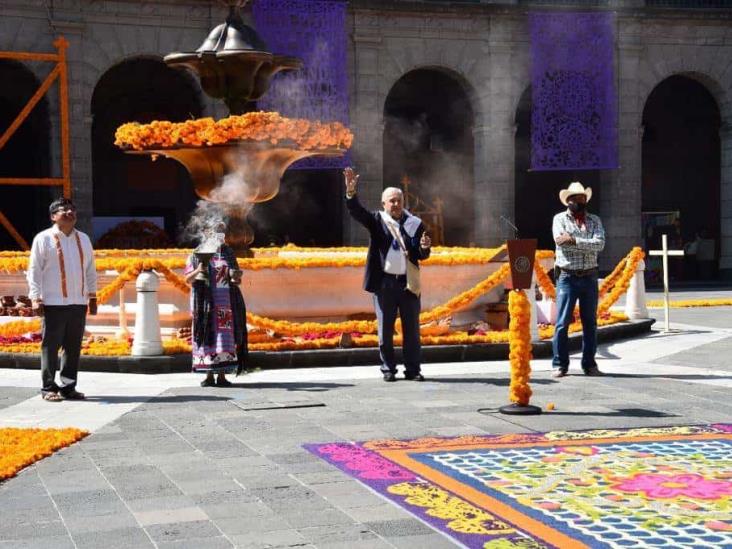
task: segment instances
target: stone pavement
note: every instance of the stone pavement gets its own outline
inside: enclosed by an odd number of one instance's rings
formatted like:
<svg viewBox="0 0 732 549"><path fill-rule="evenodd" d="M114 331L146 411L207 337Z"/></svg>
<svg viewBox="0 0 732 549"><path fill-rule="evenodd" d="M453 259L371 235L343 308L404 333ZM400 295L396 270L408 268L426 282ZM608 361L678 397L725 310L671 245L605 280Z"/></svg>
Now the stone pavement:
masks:
<svg viewBox="0 0 732 549"><path fill-rule="evenodd" d="M46 403L37 396L38 371L4 370L0 376L0 426L72 426L90 429L92 436L39 462L0 485L0 548L217 548L221 547L414 548L454 547L453 542L302 449L304 443L452 435L729 422L732 418L732 359L732 308L713 308L701 310L672 309L672 334L655 332L644 338L605 345L599 350L599 367L612 375L602 378L585 378L574 361L569 378L552 380L549 360L533 361L533 403L543 407L553 401L557 410L532 417L504 416L491 411L507 403L508 367L506 362L434 364L424 366L427 382L382 383L377 367L362 367L259 371L240 379L232 389L200 388L200 378L187 374L149 376L82 372L79 387L91 397L87 402Z"/></svg>

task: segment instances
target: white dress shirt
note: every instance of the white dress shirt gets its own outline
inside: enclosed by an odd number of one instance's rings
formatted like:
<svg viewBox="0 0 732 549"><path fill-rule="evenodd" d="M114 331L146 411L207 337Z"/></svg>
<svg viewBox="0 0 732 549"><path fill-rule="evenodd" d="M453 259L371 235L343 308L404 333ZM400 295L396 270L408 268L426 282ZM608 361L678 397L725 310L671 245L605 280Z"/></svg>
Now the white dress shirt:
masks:
<svg viewBox="0 0 732 549"><path fill-rule="evenodd" d="M391 246L385 259L384 270L387 274L402 275L406 274L407 265L408 257L407 259L406 246L400 228L399 222L393 218L386 212L382 210L379 212L384 223L386 224L394 238L399 240L395 249L394 245ZM410 237L414 237L418 228L421 223L421 219L405 211L407 218L404 222L403 227L405 231Z"/></svg>
<svg viewBox="0 0 732 549"><path fill-rule="evenodd" d="M40 299L46 305L86 305L89 297L94 296L98 287L93 249L89 237L84 233L75 229L67 236L54 224L52 227L37 234L32 243L27 277L30 299Z"/></svg>

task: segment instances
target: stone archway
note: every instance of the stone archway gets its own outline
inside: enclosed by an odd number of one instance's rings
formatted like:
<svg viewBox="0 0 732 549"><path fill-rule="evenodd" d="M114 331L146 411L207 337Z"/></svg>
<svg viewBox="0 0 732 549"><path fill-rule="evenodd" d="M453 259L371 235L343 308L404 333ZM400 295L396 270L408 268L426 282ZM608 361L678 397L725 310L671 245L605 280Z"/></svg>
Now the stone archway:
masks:
<svg viewBox="0 0 732 549"><path fill-rule="evenodd" d="M580 181L584 186L592 188L593 194L589 207L590 212L599 213L601 193L601 172L596 170L531 171L531 87L527 87L521 96L515 115L515 142L514 173L515 197L514 206L515 210L515 223L522 238L538 238L539 249L553 249L552 224L553 216L564 208L560 202L558 196L560 190L567 187L571 181Z"/></svg>
<svg viewBox="0 0 732 549"><path fill-rule="evenodd" d="M412 70L397 80L389 91L384 104L383 157L383 185L404 187L404 177L408 178L409 192L419 198L420 206L410 205L423 216L433 232L437 231L432 218L427 217L427 211L442 210L443 245L466 245L474 240L475 222L473 214L475 187L473 169L475 153L475 144L472 130L475 116L469 89L459 76L442 68L429 67Z"/></svg>
<svg viewBox="0 0 732 549"><path fill-rule="evenodd" d="M51 177L50 146L50 131L49 106L45 96L0 151L0 177ZM35 234L49 225L47 206L58 192L48 187L34 186L4 186L0 187L0 203L4 214L29 245ZM0 90L0 129L8 128L41 84L33 73L21 63L7 60L0 60L0 81L7 83ZM0 226L0 249L17 249L19 244Z"/></svg>
<svg viewBox="0 0 732 549"><path fill-rule="evenodd" d="M671 248L679 248L691 242L697 241L689 250L697 252L697 257L688 257L683 261L672 261L670 275L676 279L712 278L716 276L721 244L720 194L721 186L720 109L712 93L698 80L686 75L673 75L657 84L647 98L643 111L641 200L643 237L646 248L659 248L661 234L668 234ZM659 271L659 267L650 262L649 272Z"/></svg>
<svg viewBox="0 0 732 549"><path fill-rule="evenodd" d="M132 121L146 123L155 120L181 121L202 116L202 108L199 87L187 73L167 67L159 58L134 58L115 65L102 75L93 92L91 110L93 116L92 135L93 208L95 217L148 216L164 218L165 230L173 241L177 240L179 230L195 206L197 199L188 173L184 167L173 160L161 158L152 163L150 157L125 154L114 146L114 133L120 124Z"/></svg>

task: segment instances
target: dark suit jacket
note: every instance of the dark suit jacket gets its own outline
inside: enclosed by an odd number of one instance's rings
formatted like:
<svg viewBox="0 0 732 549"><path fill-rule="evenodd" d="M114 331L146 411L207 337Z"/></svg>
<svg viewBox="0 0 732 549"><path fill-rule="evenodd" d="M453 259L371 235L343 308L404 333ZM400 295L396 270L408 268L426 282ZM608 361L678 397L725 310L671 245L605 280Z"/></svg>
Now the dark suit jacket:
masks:
<svg viewBox="0 0 732 549"><path fill-rule="evenodd" d="M365 209L359 201L356 194L351 198L346 200L347 207L350 215L369 230L370 240L363 286L365 290L372 293L378 291L381 287L386 257L394 239L378 211L372 212ZM421 222L413 237L411 237L404 231L403 224L410 215L404 213L400 222L400 231L406 247L410 261L419 268L419 260L427 259L430 254L430 249L422 249L419 244L424 231L424 226Z"/></svg>

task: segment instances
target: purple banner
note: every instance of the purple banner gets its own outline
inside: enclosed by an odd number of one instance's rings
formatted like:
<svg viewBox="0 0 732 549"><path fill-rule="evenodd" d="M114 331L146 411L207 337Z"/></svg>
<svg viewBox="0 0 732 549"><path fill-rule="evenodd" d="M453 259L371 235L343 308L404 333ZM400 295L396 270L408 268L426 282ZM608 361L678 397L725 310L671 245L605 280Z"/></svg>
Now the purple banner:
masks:
<svg viewBox="0 0 732 549"><path fill-rule="evenodd" d="M280 112L284 116L329 122L337 121L349 126L349 107L346 30L346 1L334 0L256 0L253 5L253 13L255 28L273 53L297 57L305 64L301 70L280 74L275 77L269 90L257 103L260 110ZM294 164L293 168L339 168L348 165L347 157L333 158L317 157L303 160Z"/></svg>
<svg viewBox="0 0 732 549"><path fill-rule="evenodd" d="M618 168L616 91L614 77L614 15L607 12L589 13L544 12L529 14L531 39L532 73L532 139L531 162L532 170L542 171L553 170L606 169Z"/></svg>

